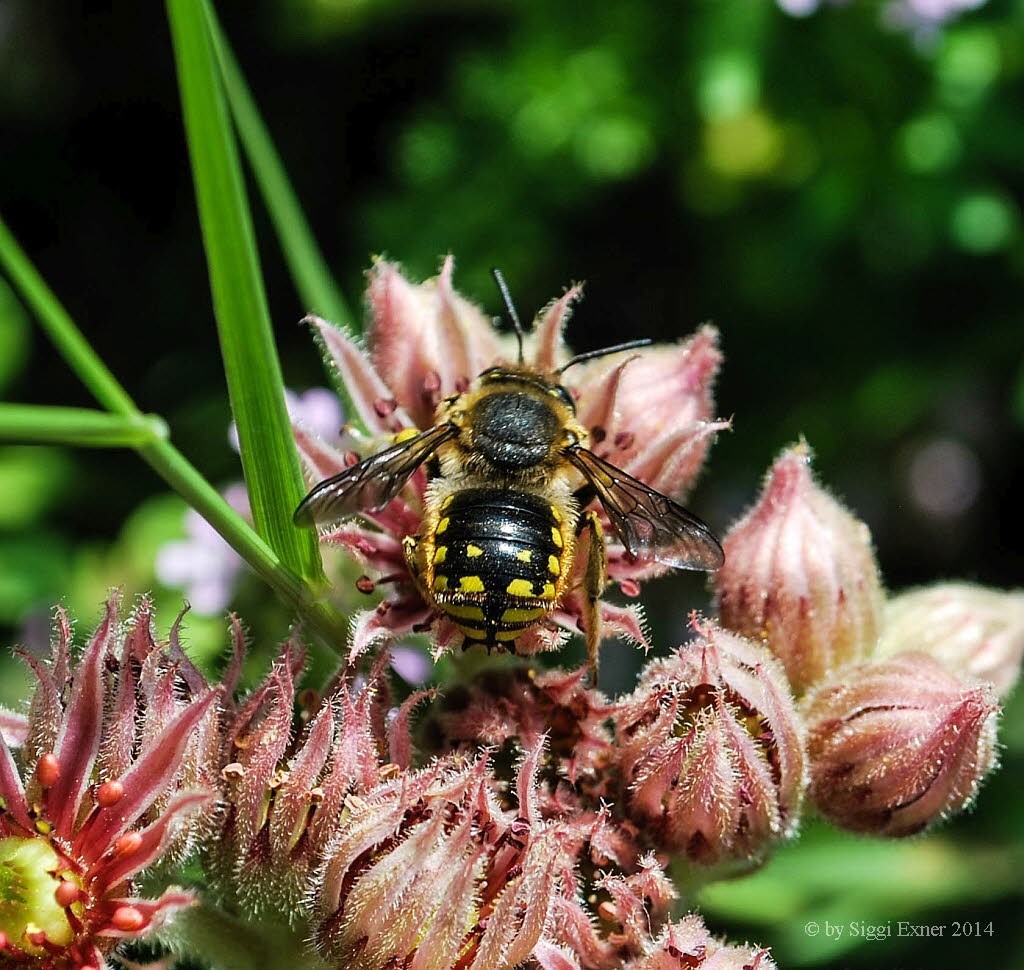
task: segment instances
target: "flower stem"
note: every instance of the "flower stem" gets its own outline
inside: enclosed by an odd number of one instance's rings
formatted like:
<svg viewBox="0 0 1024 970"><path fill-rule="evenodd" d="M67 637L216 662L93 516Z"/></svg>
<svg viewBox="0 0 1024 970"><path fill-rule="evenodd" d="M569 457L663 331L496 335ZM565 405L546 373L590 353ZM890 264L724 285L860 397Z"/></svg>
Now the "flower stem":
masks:
<svg viewBox="0 0 1024 970"><path fill-rule="evenodd" d="M123 416L93 409L0 403L0 441L57 444L91 447L125 447L136 448L167 436L169 431L162 419L154 415Z"/></svg>
<svg viewBox="0 0 1024 970"><path fill-rule="evenodd" d="M202 901L179 912L171 923L158 933L160 941L178 955L192 957L214 970L294 970L298 967L304 970L327 970L327 965L304 945L300 934L284 925L263 921L258 922L242 920L207 902Z"/></svg>

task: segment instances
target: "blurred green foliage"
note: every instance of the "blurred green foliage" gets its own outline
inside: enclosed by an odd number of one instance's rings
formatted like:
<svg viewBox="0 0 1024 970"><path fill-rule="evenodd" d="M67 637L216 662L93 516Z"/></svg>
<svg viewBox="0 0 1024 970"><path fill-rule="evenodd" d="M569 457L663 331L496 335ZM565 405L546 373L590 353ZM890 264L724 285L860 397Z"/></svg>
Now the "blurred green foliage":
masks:
<svg viewBox="0 0 1024 970"><path fill-rule="evenodd" d="M802 432L816 450L819 474L869 523L891 588L957 575L1000 586L1021 585L1024 541L1019 516L1024 429L1024 224L1024 2L996 0L931 32L885 27L883 2L828 3L806 18L791 18L767 0L603 0L596 4L411 0L267 0L221 7L224 27L348 304L356 305L370 253L385 252L418 278L436 273L440 253L455 252L459 289L497 311L489 267L501 265L525 314L578 278L589 282L569 335L581 350L638 335L674 340L710 317L721 326L727 359L718 388L720 413L735 415L735 431L718 442L693 507L721 530L750 502L771 455ZM239 480L240 466L227 441L228 411L183 140L169 36L158 5L117 5L70 11L56 0L8 0L0 9L0 210L140 407L167 418L179 447L219 486ZM1024 966L1022 927L1024 704L1018 695L1003 720L1004 766L983 791L977 811L936 834L894 846L840 835L816 824L753 878L705 888L699 897L715 927L772 944L783 968ZM162 629L175 618L183 594L157 582L157 551L185 535L185 509L131 454L0 447L0 617L5 639L39 649L51 604L65 601L88 629L110 584L156 592ZM0 389L6 400L73 405L91 403L0 281ZM256 227L286 383L299 388L327 382L306 332L292 324L305 312L258 206ZM834 942L802 932L806 921L994 921L994 938ZM681 640L686 608L707 603L700 579L671 577L644 589L660 650ZM291 618L254 577L243 578L232 603L255 631L254 671L264 664ZM226 642L224 618L191 616L188 641L200 660L215 667ZM612 644L605 667L609 688L626 686L640 657ZM15 705L27 683L19 667L0 658L0 705Z"/></svg>

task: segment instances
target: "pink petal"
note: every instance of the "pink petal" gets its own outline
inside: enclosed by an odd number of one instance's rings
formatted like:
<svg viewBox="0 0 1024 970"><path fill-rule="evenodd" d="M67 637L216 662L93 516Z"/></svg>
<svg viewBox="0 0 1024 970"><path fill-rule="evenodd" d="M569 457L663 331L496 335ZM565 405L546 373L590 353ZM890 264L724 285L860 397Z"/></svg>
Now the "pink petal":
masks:
<svg viewBox="0 0 1024 970"><path fill-rule="evenodd" d="M326 441L314 431L299 423L293 422L292 427L293 435L308 479L311 484L318 483L339 473L348 467L345 453Z"/></svg>
<svg viewBox="0 0 1024 970"><path fill-rule="evenodd" d="M232 654L223 678L222 685L226 706L233 707L233 697L238 685L245 654L246 642L245 631L240 620L236 614L230 613L229 617L232 641Z"/></svg>
<svg viewBox="0 0 1024 970"><path fill-rule="evenodd" d="M357 659L372 648L389 641L395 636L410 632L414 627L426 621L431 614L431 609L419 598L408 597L400 600L386 600L376 609L362 612L355 617L348 657L348 664L354 664Z"/></svg>
<svg viewBox="0 0 1024 970"><path fill-rule="evenodd" d="M100 874L103 887L115 887L123 881L157 861L162 854L173 833L173 829L181 822L184 817L202 805L211 803L215 797L212 792L186 792L172 797L155 822L137 832L142 840L135 851L117 859L113 865L101 867Z"/></svg>
<svg viewBox="0 0 1024 970"><path fill-rule="evenodd" d="M582 296L583 284L574 284L563 296L549 304L542 312L535 324L531 339L533 354L533 365L543 373L551 372L568 358L564 342L564 331L570 317L572 304Z"/></svg>
<svg viewBox="0 0 1024 970"><path fill-rule="evenodd" d="M248 746L243 755L245 770L239 782L235 797L236 823L242 842L248 843L255 839L264 824L266 813L266 797L273 777L290 743L293 701L293 686L289 664L285 662L277 665L273 674L274 690L268 694L270 711L250 736Z"/></svg>
<svg viewBox="0 0 1024 970"><path fill-rule="evenodd" d="M529 845L522 866L522 873L518 878L508 882L496 901L480 943L478 952L471 966L473 970L490 970L494 967L514 966L527 958L539 941L547 920L562 854L555 841L553 833L549 829Z"/></svg>
<svg viewBox="0 0 1024 970"><path fill-rule="evenodd" d="M165 924L178 909L192 905L197 901L194 895L172 888L167 890L155 901L134 898L116 899L106 901L112 912L121 906L130 907L137 910L144 917L145 923L138 931L122 931L110 926L98 931L97 935L107 937L133 939L149 933Z"/></svg>
<svg viewBox="0 0 1024 970"><path fill-rule="evenodd" d="M564 948L541 939L534 949L532 955L542 970L580 970L580 966L574 955Z"/></svg>
<svg viewBox="0 0 1024 970"><path fill-rule="evenodd" d="M23 745L27 737L29 729L28 717L0 707L0 735L11 747L19 747Z"/></svg>
<svg viewBox="0 0 1024 970"><path fill-rule="evenodd" d="M71 837L83 795L91 779L91 772L98 752L103 722L103 669L109 642L117 620L119 594L114 593L108 599L104 618L87 647L77 670L70 700L56 740L54 753L60 765L59 779L46 793L47 811L57 833L64 837Z"/></svg>
<svg viewBox="0 0 1024 970"><path fill-rule="evenodd" d="M307 819L311 800L311 793L329 756L334 729L333 705L328 699L310 727L306 740L289 766L288 776L275 795L274 810L270 820L270 843L276 852L283 855L293 848L302 832Z"/></svg>
<svg viewBox="0 0 1024 970"><path fill-rule="evenodd" d="M220 695L220 689L214 689L188 706L166 725L162 733L143 752L126 774L119 779L124 788L124 797L113 806L97 810L82 829L76 841L76 849L87 857L96 858L148 808L159 797L165 792L180 764L196 727Z"/></svg>
<svg viewBox="0 0 1024 970"><path fill-rule="evenodd" d="M28 811L24 790L19 772L3 734L0 734L0 800L4 802L5 809L23 829L30 832L34 830Z"/></svg>
<svg viewBox="0 0 1024 970"><path fill-rule="evenodd" d="M327 355L327 363L346 390L365 427L373 434L383 434L400 430L413 424L408 414L395 402L391 391L371 364L364 350L339 329L321 318L309 314L303 321L313 326Z"/></svg>
<svg viewBox="0 0 1024 970"><path fill-rule="evenodd" d="M434 690L425 690L412 693L400 706L389 728L389 753L391 761L403 769L407 769L411 766L414 755L412 737L409 723L413 711L418 704L427 699L434 699L438 692Z"/></svg>

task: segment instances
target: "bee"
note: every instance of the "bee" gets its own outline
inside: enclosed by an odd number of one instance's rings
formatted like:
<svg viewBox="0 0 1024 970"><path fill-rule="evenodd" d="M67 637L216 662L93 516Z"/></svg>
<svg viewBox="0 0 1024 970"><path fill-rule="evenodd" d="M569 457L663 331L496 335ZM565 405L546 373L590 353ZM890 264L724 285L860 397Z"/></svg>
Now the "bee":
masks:
<svg viewBox="0 0 1024 970"><path fill-rule="evenodd" d="M408 568L426 602L456 625L466 643L514 650L516 640L547 617L569 591L576 550L586 546L583 623L591 668L596 671L600 630L598 602L606 583L606 551L600 518L589 506L597 498L630 556L683 569L717 570L725 559L720 544L706 524L675 502L589 451L587 430L577 421L575 401L560 379L567 369L583 361L651 343L642 339L578 355L551 373L541 373L523 363L523 329L500 271L495 277L519 342L518 364L487 367L466 391L444 398L438 405L435 426L423 432L402 431L392 445L315 486L294 513L297 525L312 526L383 509L425 462L429 477L421 533L405 537L403 544Z"/></svg>

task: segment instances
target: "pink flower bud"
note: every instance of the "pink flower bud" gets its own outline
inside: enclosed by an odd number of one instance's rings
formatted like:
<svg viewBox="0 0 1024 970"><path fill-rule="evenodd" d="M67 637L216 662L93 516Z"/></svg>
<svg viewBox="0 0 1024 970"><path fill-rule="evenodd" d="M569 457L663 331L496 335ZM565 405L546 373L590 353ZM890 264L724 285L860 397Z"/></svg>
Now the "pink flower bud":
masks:
<svg viewBox="0 0 1024 970"><path fill-rule="evenodd" d="M579 395L579 420L591 435L590 448L658 491L677 498L685 494L698 476L715 433L727 427L729 422L713 421L713 383L722 359L716 329L706 325L690 338L675 345L661 345L640 351L629 351L598 360L574 372L567 372L567 378Z"/></svg>
<svg viewBox="0 0 1024 970"><path fill-rule="evenodd" d="M407 773L347 807L337 835L327 850L324 865L313 882L314 942L331 960L352 970L379 970L402 966L427 970L491 970L514 966L526 960L541 938L562 869L573 865L562 845L564 836L556 826L544 826L532 814L534 776L541 751L539 747L524 762L516 789L517 813L498 808L497 790L484 760L462 767L454 760L441 761L418 773Z"/></svg>
<svg viewBox="0 0 1024 970"><path fill-rule="evenodd" d="M874 646L882 623L883 593L867 527L846 510L814 481L810 468L810 451L803 442L784 451L769 471L758 503L730 530L723 543L726 564L714 575L722 622L728 629L762 641L782 660L794 690L799 693L842 664L865 658Z"/></svg>
<svg viewBox="0 0 1024 970"><path fill-rule="evenodd" d="M453 260L449 255L445 260L439 277L420 284L411 283L394 264L379 259L370 270L367 298L372 314L369 341L373 363L380 374L384 375L398 405L403 408L418 428L427 428L433 425L437 403L442 397L465 389L481 370L505 356L501 342L489 319L477 307L455 292L452 286Z"/></svg>
<svg viewBox="0 0 1024 970"><path fill-rule="evenodd" d="M935 821L958 813L974 798L980 782L996 762L996 720L999 708L991 687L964 681L927 655L908 653L879 662L848 668L809 694L802 705L808 727L808 750L811 763L810 795L823 815L841 827L877 835L902 836L914 834Z"/></svg>
<svg viewBox="0 0 1024 970"><path fill-rule="evenodd" d="M878 647L878 656L887 656L909 651L925 652L941 661L950 669L971 678L992 682L998 694L1003 697L1010 692L1019 677L1024 646L1024 591L1007 592L962 582L948 582L909 591L891 598L886 604L884 625Z"/></svg>
<svg viewBox="0 0 1024 970"><path fill-rule="evenodd" d="M624 970L776 970L776 965L764 948L727 945L710 936L699 915L691 914L669 925L643 955L627 963Z"/></svg>
<svg viewBox="0 0 1024 970"><path fill-rule="evenodd" d="M757 858L796 829L805 781L803 730L779 663L760 645L694 620L697 638L669 658L649 665L636 692L622 703L614 716L621 769L627 784L627 813L659 846L685 853L690 860L704 865Z"/></svg>

